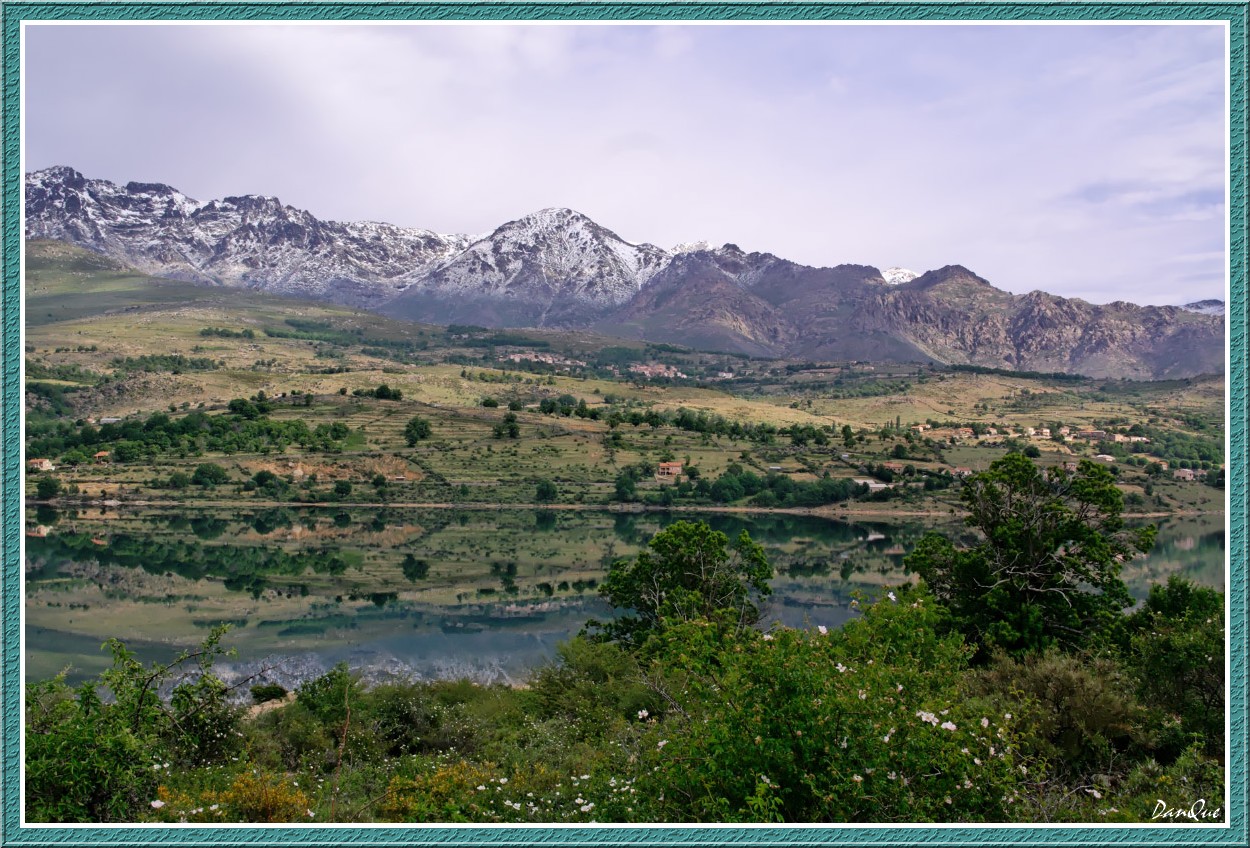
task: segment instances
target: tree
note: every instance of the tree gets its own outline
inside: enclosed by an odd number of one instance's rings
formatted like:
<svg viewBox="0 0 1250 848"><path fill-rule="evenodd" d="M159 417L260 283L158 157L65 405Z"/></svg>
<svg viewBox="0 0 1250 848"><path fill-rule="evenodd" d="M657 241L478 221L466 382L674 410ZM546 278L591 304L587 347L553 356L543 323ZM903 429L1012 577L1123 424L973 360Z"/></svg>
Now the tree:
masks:
<svg viewBox="0 0 1250 848"><path fill-rule="evenodd" d="M191 482L196 485L208 487L214 486L228 481L229 475L225 468L214 463L202 463L196 467L192 475Z"/></svg>
<svg viewBox="0 0 1250 848"><path fill-rule="evenodd" d="M755 624L760 614L754 600L772 593L768 583L774 573L762 549L745 531L731 544L726 536L702 522L679 521L656 534L634 560L616 560L598 591L615 607L628 612L606 625L591 624L601 628L605 637L639 645L647 634L668 622L727 617L740 629Z"/></svg>
<svg viewBox="0 0 1250 848"><path fill-rule="evenodd" d="M634 476L629 470L620 472L615 482L615 498L619 501L626 502L634 500L636 496L636 481Z"/></svg>
<svg viewBox="0 0 1250 848"><path fill-rule="evenodd" d="M406 579L412 582L423 579L428 575L429 569L429 564L427 560L416 558L413 554L407 553L404 558L401 565L402 571Z"/></svg>
<svg viewBox="0 0 1250 848"><path fill-rule="evenodd" d="M498 439L507 438L517 439L520 435L520 430L517 417L515 413L509 412L504 415L502 422L494 426L493 432L494 438Z"/></svg>
<svg viewBox="0 0 1250 848"><path fill-rule="evenodd" d="M536 490L536 501L540 503L549 503L556 500L558 496L558 489L551 480L543 479L537 483Z"/></svg>
<svg viewBox="0 0 1250 848"><path fill-rule="evenodd" d="M36 485L36 493L39 499L44 500L49 500L57 497L60 493L62 488L60 482L57 478L49 476L40 477Z"/></svg>
<svg viewBox="0 0 1250 848"><path fill-rule="evenodd" d="M1144 604L1125 620L1125 656L1139 683L1139 695L1143 701L1180 720L1183 731L1196 737L1212 756L1222 756L1224 751L1225 681L1223 657L1225 652L1224 599L1220 591L1198 585L1177 575L1171 575L1166 585L1153 585Z"/></svg>
<svg viewBox="0 0 1250 848"><path fill-rule="evenodd" d="M1123 563L1153 547L1155 527L1126 531L1121 518L1123 499L1109 470L1085 459L1074 473L1056 467L1045 473L1021 453L1011 453L966 481L960 498L969 512L966 523L980 531L984 539L974 546L958 548L941 534L928 533L904 561L908 569L917 572L951 613L951 624L979 649L981 659L997 648L1017 656L1052 646L1070 650L1088 645L1091 638L1104 633L1133 602L1119 575Z"/></svg>
<svg viewBox="0 0 1250 848"><path fill-rule="evenodd" d="M410 419L405 428L404 433L405 438L409 447L414 447L419 441L430 438L432 432L430 422L419 416L415 416Z"/></svg>

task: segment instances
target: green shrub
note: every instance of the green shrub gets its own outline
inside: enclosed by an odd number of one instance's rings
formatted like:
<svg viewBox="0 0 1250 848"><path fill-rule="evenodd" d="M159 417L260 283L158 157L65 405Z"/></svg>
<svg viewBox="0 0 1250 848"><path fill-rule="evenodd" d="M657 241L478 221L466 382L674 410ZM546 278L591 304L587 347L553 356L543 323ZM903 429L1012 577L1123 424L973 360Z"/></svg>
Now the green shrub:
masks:
<svg viewBox="0 0 1250 848"><path fill-rule="evenodd" d="M1133 696L1133 682L1119 665L1108 659L1087 659L1053 650L1018 660L1002 655L996 656L992 664L969 678L968 691L975 696L992 700L1002 709L1013 709L1019 717L1019 726L1030 737L1033 750L1053 764L1053 769L1072 779L1110 770L1114 762L1128 754L1140 755L1149 741L1142 728L1145 711Z"/></svg>
<svg viewBox="0 0 1250 848"><path fill-rule="evenodd" d="M769 634L742 633L704 621L688 621L656 634L647 648L654 654L648 677L674 701L665 720L653 729L640 766L639 790L656 799L660 820L833 822L998 821L1009 819L1026 772L1039 767L1020 756L1014 719L960 693L957 680L966 667L967 652L958 636L937 636L939 609L927 593L899 591L894 600L878 602L840 631L821 632L781 629Z"/></svg>
<svg viewBox="0 0 1250 848"><path fill-rule="evenodd" d="M250 692L254 704L260 704L270 701L283 699L288 695L288 690L279 684L275 683L261 684L250 687Z"/></svg>

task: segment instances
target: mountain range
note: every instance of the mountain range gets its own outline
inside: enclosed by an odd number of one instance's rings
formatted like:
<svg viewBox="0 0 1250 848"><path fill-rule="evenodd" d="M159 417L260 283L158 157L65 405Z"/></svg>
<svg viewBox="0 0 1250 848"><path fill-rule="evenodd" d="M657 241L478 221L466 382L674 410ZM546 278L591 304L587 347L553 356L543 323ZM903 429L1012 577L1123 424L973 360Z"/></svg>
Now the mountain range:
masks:
<svg viewBox="0 0 1250 848"><path fill-rule="evenodd" d="M1098 377L1165 378L1220 372L1224 364L1223 303L1207 301L1181 306L1098 305L1036 291L1018 296L999 289L963 266L952 265L923 273L853 264L816 268L728 244L716 248L700 241L671 248L629 243L579 212L555 207L524 216L483 235L448 234L381 223L326 221L267 196L247 195L199 202L164 184L90 180L70 167L53 167L26 175L26 237L64 240L113 257L149 274L214 285L247 287L368 308L393 316L435 323L469 323L500 327L574 328L712 350L798 358L962 363L1021 370L1074 372Z"/></svg>

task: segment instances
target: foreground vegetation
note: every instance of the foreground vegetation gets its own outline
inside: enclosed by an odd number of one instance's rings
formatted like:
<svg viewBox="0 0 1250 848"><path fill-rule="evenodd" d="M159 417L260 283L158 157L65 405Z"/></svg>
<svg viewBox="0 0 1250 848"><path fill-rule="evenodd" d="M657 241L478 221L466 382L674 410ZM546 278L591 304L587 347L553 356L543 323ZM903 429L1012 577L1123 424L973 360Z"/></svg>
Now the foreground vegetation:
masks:
<svg viewBox="0 0 1250 848"><path fill-rule="evenodd" d="M976 544L927 541L907 561L925 580L861 600L862 614L839 630L761 626L758 603L772 570L761 549L745 534L732 541L700 523L679 522L660 532L636 558L615 562L599 592L623 614L604 624L593 622L521 688L403 681L365 687L345 665L300 686L292 696L260 678L238 682L260 704L248 711L231 704L231 689L211 671L225 631L172 663L145 668L122 643L112 642L113 668L74 690L57 679L27 688L27 816L40 821L479 822L1117 822L1152 821L1159 802L1223 821L1224 611L1221 593L1173 578L1133 612L1117 575L1128 551L1150 547L1150 531L1126 534L1119 523L1123 501L1109 471L1086 461L1076 472L1042 472L1020 454L1009 454L961 490ZM1004 499L1036 510L994 510Z"/></svg>

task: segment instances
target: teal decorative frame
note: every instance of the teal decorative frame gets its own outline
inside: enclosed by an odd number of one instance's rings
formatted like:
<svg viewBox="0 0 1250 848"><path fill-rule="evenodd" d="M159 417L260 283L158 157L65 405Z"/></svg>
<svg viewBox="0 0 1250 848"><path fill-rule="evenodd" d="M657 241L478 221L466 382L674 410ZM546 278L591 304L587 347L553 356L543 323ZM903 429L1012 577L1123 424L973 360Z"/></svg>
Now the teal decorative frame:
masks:
<svg viewBox="0 0 1250 848"><path fill-rule="evenodd" d="M1248 24L1250 0L1215 2L877 2L455 2L172 2L0 2L0 29L3 47L2 107L3 177L2 195L3 285L0 294L0 340L2 344L2 477L0 623L2 731L0 741L0 845L88 845L366 845L581 846L658 845L670 846L947 845L1246 845L1248 797L1247 720L1247 439L1247 178ZM1165 21L1171 20L1228 22L1231 48L1230 199L1231 289L1227 317L1230 338L1228 475L1230 572L1227 588L1231 672L1228 823L1227 827L1148 826L1118 827L673 827L316 827L21 827L19 802L21 697L20 658L21 409L20 362L21 233L22 175L20 171L20 29L23 21L222 20L302 20L755 20L836 21L840 20Z"/></svg>

